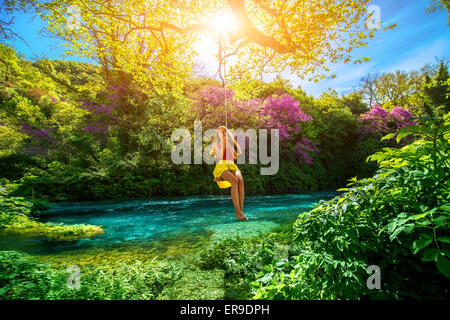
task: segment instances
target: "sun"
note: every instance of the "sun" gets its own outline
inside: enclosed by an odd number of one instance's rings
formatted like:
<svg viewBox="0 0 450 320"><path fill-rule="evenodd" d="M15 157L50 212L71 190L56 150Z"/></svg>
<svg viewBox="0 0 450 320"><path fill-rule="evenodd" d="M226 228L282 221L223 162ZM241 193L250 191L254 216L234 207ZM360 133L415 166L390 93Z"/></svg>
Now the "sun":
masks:
<svg viewBox="0 0 450 320"><path fill-rule="evenodd" d="M225 34L232 31L236 29L237 25L235 20L233 16L230 12L221 10L223 11L217 11L216 15L211 18L208 23L212 27L214 31L218 32L221 34Z"/></svg>
<svg viewBox="0 0 450 320"><path fill-rule="evenodd" d="M221 36L226 36L227 33L234 31L238 27L236 22L234 18L230 12L223 10L217 12L214 16L206 21L205 24L211 26L211 31L220 35ZM202 35L199 41L195 44L195 48L197 52L201 55L212 55L217 54L218 50L218 38L209 32Z"/></svg>

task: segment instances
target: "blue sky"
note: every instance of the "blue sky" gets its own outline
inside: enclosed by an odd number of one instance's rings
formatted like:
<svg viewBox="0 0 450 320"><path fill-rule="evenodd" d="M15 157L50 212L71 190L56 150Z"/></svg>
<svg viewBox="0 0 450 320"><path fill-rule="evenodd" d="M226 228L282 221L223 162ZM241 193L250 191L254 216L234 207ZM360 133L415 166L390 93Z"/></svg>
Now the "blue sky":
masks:
<svg viewBox="0 0 450 320"><path fill-rule="evenodd" d="M425 11L431 0L375 0L370 3L380 7L382 27L395 23L397 27L392 30L377 32L366 48L360 48L353 51L354 58L371 57L370 61L358 65L348 64L340 64L330 65L331 72L337 75L335 79L325 79L317 83L307 81L285 72L282 77L289 79L294 86L300 85L308 94L312 94L317 97L329 88L336 90L340 94L345 94L351 91L358 85L360 78L370 73L381 72L392 72L396 70L410 71L419 69L428 62L433 62L436 57L450 56L450 29L447 25L447 13L439 12L427 14ZM20 35L31 46L31 51L19 38L9 43L32 60L34 52L39 58L82 60L63 56L64 50L61 42L40 34L40 30L44 27L44 23L39 17L21 13L15 15L14 31ZM217 64L212 55L203 54L199 58L204 62L206 73L213 77L216 72ZM264 81L270 81L275 75L268 74L264 76Z"/></svg>
<svg viewBox="0 0 450 320"><path fill-rule="evenodd" d="M447 27L447 13L439 12L427 14L425 11L429 4L429 0L378 0L371 3L380 6L382 27L397 23L395 29L384 31L379 30L374 38L370 40L366 48L360 48L353 51L354 58L371 57L370 61L358 65L348 64L337 64L330 68L332 72L337 75L335 79L325 79L317 83L299 80L296 76L287 76L295 86L299 85L309 93L316 97L329 88L336 90L340 94L345 94L351 91L358 85L360 78L370 73L383 72L393 72L397 70L410 71L419 69L428 62L433 62L436 57L450 56L450 27Z"/></svg>

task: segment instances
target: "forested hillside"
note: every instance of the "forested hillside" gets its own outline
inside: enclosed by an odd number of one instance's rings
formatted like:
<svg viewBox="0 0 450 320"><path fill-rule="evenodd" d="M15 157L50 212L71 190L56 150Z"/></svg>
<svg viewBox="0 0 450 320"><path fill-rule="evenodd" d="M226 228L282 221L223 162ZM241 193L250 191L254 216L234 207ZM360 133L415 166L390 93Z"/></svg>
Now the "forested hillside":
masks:
<svg viewBox="0 0 450 320"><path fill-rule="evenodd" d="M81 200L126 197L142 197L161 194L170 195L209 194L221 192L212 181L212 165L174 165L169 158L174 144L169 141L174 128L187 128L193 134L194 120L201 120L204 131L224 123L224 102L225 92L218 81L201 77L187 79L183 95L148 97L122 75L116 81L121 84L106 83L98 69L93 65L68 61L28 61L3 44L1 50L0 108L1 116L1 175L10 182L14 182L17 194L53 200ZM259 171L260 165L242 164L248 192L252 194L277 193L331 189L342 186L351 176L366 177L374 173L376 165L364 161L367 156L389 144L380 141L379 136L407 124L407 115L421 110L408 111L400 106L386 105L387 117L377 113L384 108L372 109L363 101L364 91L351 93L341 97L331 90L316 99L282 79L269 83L261 83L255 80L245 82L228 89L227 99L234 99L230 113L230 127L238 129L276 127L281 131L280 168L276 176L260 176ZM417 94L410 98L417 102Z"/></svg>

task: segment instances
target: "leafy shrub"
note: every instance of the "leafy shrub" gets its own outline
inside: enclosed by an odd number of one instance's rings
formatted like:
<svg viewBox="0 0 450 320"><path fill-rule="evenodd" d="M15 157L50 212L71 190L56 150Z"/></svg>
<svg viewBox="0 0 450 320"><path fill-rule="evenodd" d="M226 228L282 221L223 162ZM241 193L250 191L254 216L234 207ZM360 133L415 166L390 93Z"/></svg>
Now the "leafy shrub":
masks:
<svg viewBox="0 0 450 320"><path fill-rule="evenodd" d="M25 199L20 197L12 198L8 198L0 197L0 227L5 227L21 220L20 218L26 218L30 214L33 204L30 202L23 200Z"/></svg>
<svg viewBox="0 0 450 320"><path fill-rule="evenodd" d="M15 251L0 251L0 300L23 299L44 299L55 287L57 283L64 284L67 277L61 273L55 272L48 266L43 264L39 264L31 260L29 256L23 253Z"/></svg>
<svg viewBox="0 0 450 320"><path fill-rule="evenodd" d="M1 176L6 178L12 180L20 179L25 173L29 168L36 167L42 167L43 160L37 156L24 154L12 154L8 156L1 157L0 166L0 172Z"/></svg>
<svg viewBox="0 0 450 320"><path fill-rule="evenodd" d="M50 299L54 300L67 299L126 299L130 300L139 299L155 299L165 287L173 284L180 276L180 269L177 264L153 260L148 262L142 262L138 261L133 264L120 263L112 268L97 268L93 267L81 269L80 290L70 289L66 285L69 274L64 270L57 270L48 265L37 263L33 261L32 257L18 251L0 251L0 299Z"/></svg>
<svg viewBox="0 0 450 320"><path fill-rule="evenodd" d="M239 243L235 240L228 239L217 243L213 247L200 251L198 265L201 269L208 270L216 268L221 269L225 269L225 260L229 258L236 249Z"/></svg>
<svg viewBox="0 0 450 320"><path fill-rule="evenodd" d="M31 212L31 216L36 217L40 216L45 214L46 212L50 207L50 203L47 201L39 199L33 199L31 200L30 200L32 204Z"/></svg>
<svg viewBox="0 0 450 320"><path fill-rule="evenodd" d="M47 203L35 200L34 202L25 200L23 197L8 197L0 196L0 228L4 229L8 232L36 236L42 235L55 239L68 241L77 240L81 238L97 235L103 233L102 227L90 225L68 225L48 223L43 223L35 220L32 216L33 212L39 212L39 210L47 206Z"/></svg>
<svg viewBox="0 0 450 320"><path fill-rule="evenodd" d="M175 264L157 261L143 262L138 261L133 264L120 263L112 269L105 269L95 268L82 276L82 284L79 292L73 293L76 299L128 300L147 299L156 299L161 292L165 287L170 285L180 277L180 268Z"/></svg>
<svg viewBox="0 0 450 320"><path fill-rule="evenodd" d="M322 201L311 211L299 216L294 226L296 233L294 241L298 243L300 250L293 265L285 265L285 270L280 270L281 265L268 265L252 284L256 299L349 299L372 298L443 298L447 289L450 275L449 258L449 214L450 204L449 155L450 113L442 119L425 119L422 123L398 130L397 139L413 134L422 138L400 149L388 148L371 156L368 160L376 160L380 167L374 177L359 180L355 178L351 179L348 188L340 189L347 192L329 201ZM365 269L371 265L379 265L382 277L382 290L368 290L365 282L368 276ZM390 139L393 135L387 135L384 139Z"/></svg>
<svg viewBox="0 0 450 320"><path fill-rule="evenodd" d="M200 252L197 264L202 270L217 269L223 269L225 272L225 298L230 299L249 299L251 296L251 282L255 280L257 275L264 270L270 265L278 265L283 264L290 259L290 247L286 245L282 245L284 239L277 234L274 233L267 236L262 236L246 239L227 239L214 244L211 248L205 249ZM280 238L276 240L276 235Z"/></svg>

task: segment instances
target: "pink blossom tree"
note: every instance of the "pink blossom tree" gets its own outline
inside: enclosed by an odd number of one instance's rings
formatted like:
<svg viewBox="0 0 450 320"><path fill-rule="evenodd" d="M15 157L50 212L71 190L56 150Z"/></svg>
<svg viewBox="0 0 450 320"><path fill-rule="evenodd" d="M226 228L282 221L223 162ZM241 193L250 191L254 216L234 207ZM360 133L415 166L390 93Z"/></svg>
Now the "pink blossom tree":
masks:
<svg viewBox="0 0 450 320"><path fill-rule="evenodd" d="M227 103L228 126L231 128L253 128L278 129L280 140L285 149L289 146L293 146L293 151L303 157L305 163L310 164L312 163L311 153L318 152L317 145L301 134L299 124L303 122L313 121L312 117L304 112L299 106L299 102L292 97L286 94L276 95L272 95L264 99L235 100L233 90L215 87L211 86L203 90L200 90L193 100L191 111L195 118L202 121L204 128L213 128L221 125L225 125L225 103Z"/></svg>
<svg viewBox="0 0 450 320"><path fill-rule="evenodd" d="M390 133L394 133L400 129L414 124L416 121L408 110L398 106L394 107L391 113L390 113L379 105L374 105L370 110L360 115L359 121L363 125L358 129L362 139L369 135L383 136ZM412 138L412 136L408 136L400 139L400 144L408 143ZM389 140L389 143L396 144L396 136L395 136Z"/></svg>

